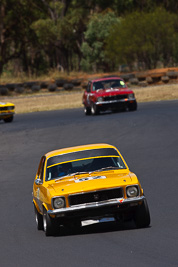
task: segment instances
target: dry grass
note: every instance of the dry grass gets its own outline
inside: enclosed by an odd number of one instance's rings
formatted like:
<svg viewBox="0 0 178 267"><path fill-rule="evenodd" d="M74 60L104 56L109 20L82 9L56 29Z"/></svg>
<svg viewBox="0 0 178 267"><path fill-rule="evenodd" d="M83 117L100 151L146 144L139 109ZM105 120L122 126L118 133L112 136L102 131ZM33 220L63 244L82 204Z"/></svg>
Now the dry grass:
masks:
<svg viewBox="0 0 178 267"><path fill-rule="evenodd" d="M79 93L72 93L60 94L62 93L56 94L57 93L52 94L34 95L35 96L18 97L2 99L2 100L14 103L16 107L16 113L25 113L41 111L55 110L62 109L73 108L82 107L82 104L81 100L82 96L82 92L77 92Z"/></svg>
<svg viewBox="0 0 178 267"><path fill-rule="evenodd" d="M178 84L168 84L164 85L159 85L151 86L143 88L136 88L132 90L134 91L138 102L147 102L154 101L169 100L178 99Z"/></svg>
<svg viewBox="0 0 178 267"><path fill-rule="evenodd" d="M16 113L25 113L39 111L56 110L61 109L82 107L82 99L83 91L79 92L62 93L46 94L41 94L29 96L9 97L1 97L1 101L11 102L15 104L16 108ZM166 84L168 85L163 85L151 86L142 88L134 87L133 90L135 92L136 98L138 102L143 102L156 101L165 100L178 99L178 84Z"/></svg>

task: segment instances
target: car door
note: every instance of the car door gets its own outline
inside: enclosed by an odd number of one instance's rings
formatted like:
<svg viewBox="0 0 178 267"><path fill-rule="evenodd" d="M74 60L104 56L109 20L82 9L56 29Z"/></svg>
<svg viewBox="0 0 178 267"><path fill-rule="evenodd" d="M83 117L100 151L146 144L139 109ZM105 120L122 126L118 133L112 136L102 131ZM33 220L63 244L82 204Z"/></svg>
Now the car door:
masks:
<svg viewBox="0 0 178 267"><path fill-rule="evenodd" d="M84 93L84 101L83 101L85 106L90 106L91 104L91 99L92 95L91 91L92 83L93 82L89 81L86 89Z"/></svg>

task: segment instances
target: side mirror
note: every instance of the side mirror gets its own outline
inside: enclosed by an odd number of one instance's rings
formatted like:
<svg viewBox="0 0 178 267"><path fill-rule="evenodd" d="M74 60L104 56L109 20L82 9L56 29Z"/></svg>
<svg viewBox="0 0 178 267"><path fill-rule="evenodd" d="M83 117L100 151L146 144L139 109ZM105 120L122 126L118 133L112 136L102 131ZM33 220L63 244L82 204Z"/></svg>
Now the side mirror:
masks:
<svg viewBox="0 0 178 267"><path fill-rule="evenodd" d="M42 185L43 183L41 179L37 178L35 181L35 184L38 185Z"/></svg>

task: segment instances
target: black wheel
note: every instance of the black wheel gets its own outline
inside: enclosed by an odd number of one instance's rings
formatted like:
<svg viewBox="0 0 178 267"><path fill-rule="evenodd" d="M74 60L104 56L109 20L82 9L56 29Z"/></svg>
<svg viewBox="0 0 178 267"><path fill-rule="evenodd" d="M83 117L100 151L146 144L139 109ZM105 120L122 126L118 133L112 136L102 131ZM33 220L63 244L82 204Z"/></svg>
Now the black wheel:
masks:
<svg viewBox="0 0 178 267"><path fill-rule="evenodd" d="M43 217L37 210L35 206L34 204L35 218L37 226L38 231L39 230L43 230Z"/></svg>
<svg viewBox="0 0 178 267"><path fill-rule="evenodd" d="M13 114L12 116L5 119L4 118L4 122L8 123L13 121Z"/></svg>
<svg viewBox="0 0 178 267"><path fill-rule="evenodd" d="M132 103L129 103L128 109L130 110L128 111L136 111L137 109L137 102L136 101Z"/></svg>
<svg viewBox="0 0 178 267"><path fill-rule="evenodd" d="M91 114L94 115L98 115L99 113L99 108L96 106L97 105L93 103L91 107Z"/></svg>
<svg viewBox="0 0 178 267"><path fill-rule="evenodd" d="M138 206L135 212L134 217L134 221L136 225L136 227L140 228L147 227L150 225L150 215L148 205L146 199L144 199L141 205Z"/></svg>
<svg viewBox="0 0 178 267"><path fill-rule="evenodd" d="M43 208L43 228L46 235L47 236L56 235L59 231L59 225L57 224L57 220L53 218L51 218L49 214L47 212L45 208Z"/></svg>
<svg viewBox="0 0 178 267"><path fill-rule="evenodd" d="M91 109L85 106L84 107L84 111L85 115L91 115Z"/></svg>

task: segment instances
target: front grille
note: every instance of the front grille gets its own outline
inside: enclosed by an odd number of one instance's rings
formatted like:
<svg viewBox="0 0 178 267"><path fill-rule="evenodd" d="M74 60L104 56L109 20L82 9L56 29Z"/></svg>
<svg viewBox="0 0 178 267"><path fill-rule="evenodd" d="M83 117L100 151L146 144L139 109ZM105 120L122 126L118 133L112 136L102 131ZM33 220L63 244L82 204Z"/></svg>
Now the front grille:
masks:
<svg viewBox="0 0 178 267"><path fill-rule="evenodd" d="M128 98L128 95L127 94L123 94L121 95L117 95L104 97L104 101L108 101L119 100L123 99Z"/></svg>
<svg viewBox="0 0 178 267"><path fill-rule="evenodd" d="M5 107L0 107L0 111L5 111L14 109L14 106L9 106Z"/></svg>
<svg viewBox="0 0 178 267"><path fill-rule="evenodd" d="M0 107L0 110L3 111L8 110L8 108L6 107Z"/></svg>
<svg viewBox="0 0 178 267"><path fill-rule="evenodd" d="M69 204L70 206L84 204L90 203L97 202L114 199L118 198L122 198L123 196L123 192L122 188L114 188L116 189L103 190L86 193L78 194L74 195L70 195L69 198Z"/></svg>

